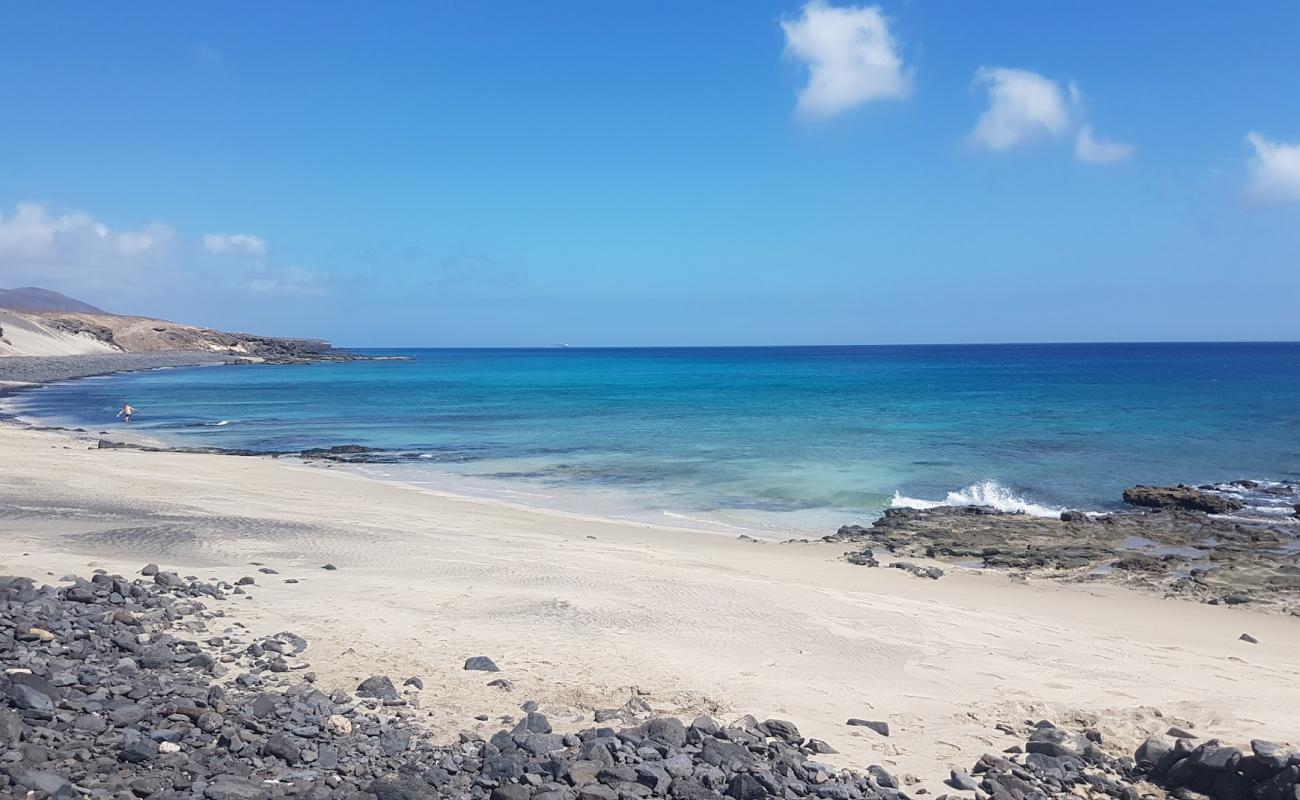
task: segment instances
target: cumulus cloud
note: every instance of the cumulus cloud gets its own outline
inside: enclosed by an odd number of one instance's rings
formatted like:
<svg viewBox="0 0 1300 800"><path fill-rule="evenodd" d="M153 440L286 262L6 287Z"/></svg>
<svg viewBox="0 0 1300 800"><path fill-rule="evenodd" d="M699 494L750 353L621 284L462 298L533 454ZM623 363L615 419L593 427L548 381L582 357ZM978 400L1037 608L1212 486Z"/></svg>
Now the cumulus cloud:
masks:
<svg viewBox="0 0 1300 800"><path fill-rule="evenodd" d="M1300 202L1300 142L1288 143L1271 141L1260 134L1252 131L1245 138L1255 152L1248 165L1249 173L1244 195L1249 202L1260 205L1277 205Z"/></svg>
<svg viewBox="0 0 1300 800"><path fill-rule="evenodd" d="M41 203L24 202L16 204L14 213L7 216L0 211L0 254L7 258L46 263L60 260L66 252L91 250L101 254L134 255L158 251L170 244L175 235L169 227L154 223L135 230L117 232L91 215L77 211L55 215Z"/></svg>
<svg viewBox="0 0 1300 800"><path fill-rule="evenodd" d="M974 85L985 88L989 104L968 137L974 145L993 151L1006 151L1034 141L1061 138L1074 130L1074 156L1079 161L1098 164L1119 162L1127 159L1135 153L1132 144L1098 138L1090 125L1081 123L1082 93L1075 82L1063 85L1034 71L997 67L981 67L976 73Z"/></svg>
<svg viewBox="0 0 1300 800"><path fill-rule="evenodd" d="M266 245L265 240L256 235L240 233L227 234L221 233L204 234L202 241L204 249L210 252L220 254L236 254L260 256L266 254Z"/></svg>
<svg viewBox="0 0 1300 800"><path fill-rule="evenodd" d="M800 18L781 22L788 56L804 63L808 70L808 83L799 91L797 108L800 115L811 118L828 118L868 101L910 96L912 89L911 76L905 67L887 20L879 6L832 7L821 0L812 0L803 7Z"/></svg>
<svg viewBox="0 0 1300 800"><path fill-rule="evenodd" d="M254 294L319 294L329 291L330 282L326 275L301 267L267 263L262 257L268 249L263 238L250 234L207 234L196 240L180 236L170 226L157 222L120 230L83 211L55 211L43 203L22 202L9 215L0 209L0 286L38 285L77 295L84 292L93 299L122 308L136 307L143 298L174 298L229 293L239 297Z"/></svg>
<svg viewBox="0 0 1300 800"><path fill-rule="evenodd" d="M1003 151L1037 139L1058 137L1066 133L1072 123L1062 88L1054 81L1032 71L1018 69L982 67L976 72L975 83L987 90L989 105L969 136L973 143L994 151Z"/></svg>
<svg viewBox="0 0 1300 800"><path fill-rule="evenodd" d="M176 246L176 234L170 227L160 223L150 223L133 229L116 230L89 214L79 211L56 213L42 203L25 202L16 204L14 213L7 215L0 211L0 273L11 283L67 282L91 286L128 283L155 274L166 265Z"/></svg>
<svg viewBox="0 0 1300 800"><path fill-rule="evenodd" d="M1090 163L1112 163L1125 160L1132 156L1134 149L1132 145L1125 143L1100 139L1094 136L1091 127L1084 125L1078 132L1075 142L1075 156L1078 160Z"/></svg>

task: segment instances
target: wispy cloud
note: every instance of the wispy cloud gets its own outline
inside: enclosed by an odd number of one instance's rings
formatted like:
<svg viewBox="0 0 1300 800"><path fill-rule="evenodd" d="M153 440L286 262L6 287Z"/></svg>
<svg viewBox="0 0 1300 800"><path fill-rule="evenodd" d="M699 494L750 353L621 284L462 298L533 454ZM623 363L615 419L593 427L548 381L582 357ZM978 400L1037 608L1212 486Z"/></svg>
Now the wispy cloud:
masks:
<svg viewBox="0 0 1300 800"><path fill-rule="evenodd" d="M912 91L912 79L902 60L897 43L891 34L888 21L879 6L857 6L835 7L818 0L813 0L805 5L799 18L782 22L788 56L803 63L808 71L808 82L798 93L797 113L808 118L825 119L872 100L908 97Z"/></svg>
<svg viewBox="0 0 1300 800"><path fill-rule="evenodd" d="M299 267L274 267L258 263L249 272L242 285L246 290L259 294L325 294L329 289L329 285L318 273Z"/></svg>
<svg viewBox="0 0 1300 800"><path fill-rule="evenodd" d="M220 254L237 254L259 256L266 254L266 244L264 239L256 235L243 233L212 233L203 235L202 242L204 249L210 252Z"/></svg>
<svg viewBox="0 0 1300 800"><path fill-rule="evenodd" d="M323 274L300 266L271 263L262 257L269 251L265 238L250 233L210 233L202 236L202 248L206 251L223 257L221 271L226 283L240 290L259 295L315 295L327 293L331 287L329 279Z"/></svg>
<svg viewBox="0 0 1300 800"><path fill-rule="evenodd" d="M1132 157L1135 148L1130 144L1102 139L1095 137L1090 126L1086 125L1080 128L1076 136L1074 153L1076 158L1081 161L1091 163L1112 163L1122 161Z"/></svg>
<svg viewBox="0 0 1300 800"><path fill-rule="evenodd" d="M1272 141L1253 131L1245 138L1255 152L1248 165L1249 174L1243 197L1253 205L1271 206L1294 203L1300 203L1300 142L1290 143Z"/></svg>

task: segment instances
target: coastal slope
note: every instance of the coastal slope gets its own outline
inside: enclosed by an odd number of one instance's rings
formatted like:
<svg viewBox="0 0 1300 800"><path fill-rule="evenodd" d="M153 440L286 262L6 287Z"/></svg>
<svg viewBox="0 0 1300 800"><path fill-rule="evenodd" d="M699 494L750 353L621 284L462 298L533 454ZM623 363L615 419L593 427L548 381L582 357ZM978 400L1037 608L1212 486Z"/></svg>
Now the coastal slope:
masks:
<svg viewBox="0 0 1300 800"><path fill-rule="evenodd" d="M69 311L0 309L0 356L57 356L111 353L198 352L267 359L317 358L331 353L331 343L322 340L274 337L228 332L153 318Z"/></svg>
<svg viewBox="0 0 1300 800"><path fill-rule="evenodd" d="M341 357L327 340L275 337L243 333L235 333L148 317L113 314L57 292L37 287L24 287L17 289L0 289L0 356L36 357L96 355L110 353L182 353L215 354L259 360L291 361Z"/></svg>
<svg viewBox="0 0 1300 800"><path fill-rule="evenodd" d="M65 330L47 324L35 313L0 308L0 356L23 356L34 357L84 355L121 352L109 342L84 332Z"/></svg>

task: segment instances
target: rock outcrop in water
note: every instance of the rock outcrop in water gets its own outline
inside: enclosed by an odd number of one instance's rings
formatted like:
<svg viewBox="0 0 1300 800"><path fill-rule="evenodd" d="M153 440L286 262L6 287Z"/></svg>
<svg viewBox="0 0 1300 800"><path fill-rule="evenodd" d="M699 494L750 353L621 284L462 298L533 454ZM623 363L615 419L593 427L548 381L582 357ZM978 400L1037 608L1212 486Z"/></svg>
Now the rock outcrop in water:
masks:
<svg viewBox="0 0 1300 800"><path fill-rule="evenodd" d="M1139 485L1123 491L1123 501L1131 505L1152 508L1175 508L1217 514L1227 514L1242 510L1245 506L1243 502L1234 498L1212 494L1184 485L1169 487Z"/></svg>
<svg viewBox="0 0 1300 800"><path fill-rule="evenodd" d="M1178 506L1092 517L1080 512L1066 512L1058 519L1006 513L984 506L940 507L925 509L891 508L869 526L847 525L825 540L862 546L845 557L852 563L871 566L880 562L882 548L897 556L927 557L970 567L1011 570L1020 574L1070 580L1108 580L1217 604L1250 604L1274 607L1300 616L1300 526L1284 515L1271 520L1226 517ZM1171 504L1201 503L1216 508L1242 509L1240 501L1184 487L1139 492L1153 503L1162 496ZM1226 506L1212 501L1229 500Z"/></svg>

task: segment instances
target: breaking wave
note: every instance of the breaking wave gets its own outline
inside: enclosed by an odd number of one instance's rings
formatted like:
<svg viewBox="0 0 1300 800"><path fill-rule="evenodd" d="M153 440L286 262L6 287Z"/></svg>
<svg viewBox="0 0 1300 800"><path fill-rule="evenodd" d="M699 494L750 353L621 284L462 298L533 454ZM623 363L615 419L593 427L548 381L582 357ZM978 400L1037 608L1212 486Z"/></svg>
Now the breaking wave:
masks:
<svg viewBox="0 0 1300 800"><path fill-rule="evenodd" d="M926 509L942 506L988 506L1007 513L1022 513L1033 516L1048 517L1058 517L1065 508L1051 507L1030 501L1016 495L1008 488L992 480L986 480L972 485L958 491L949 491L943 501L934 501L904 496L896 492L890 503L890 507Z"/></svg>

